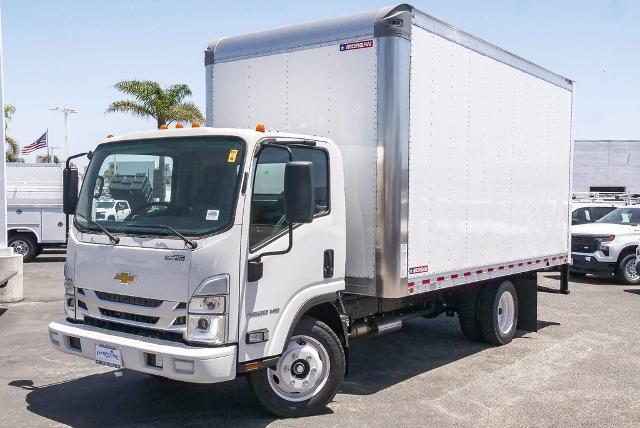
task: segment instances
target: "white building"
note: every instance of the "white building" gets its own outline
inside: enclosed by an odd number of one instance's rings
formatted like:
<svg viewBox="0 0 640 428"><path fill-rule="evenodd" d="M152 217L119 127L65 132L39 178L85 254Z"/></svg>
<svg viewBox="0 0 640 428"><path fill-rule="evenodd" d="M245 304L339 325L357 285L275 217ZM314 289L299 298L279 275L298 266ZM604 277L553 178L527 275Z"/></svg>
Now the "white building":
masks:
<svg viewBox="0 0 640 428"><path fill-rule="evenodd" d="M640 193L640 140L575 140L574 155L573 188L575 192L587 192L591 191Z"/></svg>

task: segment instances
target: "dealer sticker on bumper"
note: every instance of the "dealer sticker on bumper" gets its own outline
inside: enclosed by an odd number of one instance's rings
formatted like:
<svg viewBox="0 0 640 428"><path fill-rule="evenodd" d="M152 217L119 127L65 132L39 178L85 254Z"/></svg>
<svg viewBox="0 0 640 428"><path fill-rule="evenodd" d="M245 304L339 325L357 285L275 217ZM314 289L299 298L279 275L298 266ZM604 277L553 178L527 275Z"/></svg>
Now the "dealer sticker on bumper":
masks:
<svg viewBox="0 0 640 428"><path fill-rule="evenodd" d="M101 344L97 344L95 354L95 360L97 364L99 364L116 368L122 368L121 355L120 350L108 345Z"/></svg>

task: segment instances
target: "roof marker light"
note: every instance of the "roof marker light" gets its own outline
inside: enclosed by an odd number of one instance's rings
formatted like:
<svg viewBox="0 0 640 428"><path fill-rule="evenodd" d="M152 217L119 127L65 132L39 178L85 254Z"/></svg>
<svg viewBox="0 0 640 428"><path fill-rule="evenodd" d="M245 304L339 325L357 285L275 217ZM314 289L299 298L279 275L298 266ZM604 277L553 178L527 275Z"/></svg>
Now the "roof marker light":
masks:
<svg viewBox="0 0 640 428"><path fill-rule="evenodd" d="M184 128L184 125L181 123L177 123L175 127L176 128Z"/></svg>
<svg viewBox="0 0 640 428"><path fill-rule="evenodd" d="M111 138L115 135L112 134L108 134L106 138Z"/></svg>
<svg viewBox="0 0 640 428"><path fill-rule="evenodd" d="M192 128L196 128L200 127L200 123L198 122L192 122L191 125Z"/></svg>
<svg viewBox="0 0 640 428"><path fill-rule="evenodd" d="M168 129L168 126L165 124L161 124L159 127L160 130L164 130Z"/></svg>
<svg viewBox="0 0 640 428"><path fill-rule="evenodd" d="M266 129L264 123L258 123L255 128L255 131L259 132L263 132L264 133Z"/></svg>

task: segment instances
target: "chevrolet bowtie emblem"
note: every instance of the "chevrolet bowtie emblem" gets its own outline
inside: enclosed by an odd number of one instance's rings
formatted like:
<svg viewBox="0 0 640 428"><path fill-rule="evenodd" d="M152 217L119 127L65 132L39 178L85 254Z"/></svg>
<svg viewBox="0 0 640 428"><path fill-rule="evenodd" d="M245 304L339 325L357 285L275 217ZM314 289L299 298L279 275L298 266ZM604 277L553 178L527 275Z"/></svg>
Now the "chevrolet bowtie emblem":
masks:
<svg viewBox="0 0 640 428"><path fill-rule="evenodd" d="M130 285L132 283L136 280L136 275L132 275L128 272L120 272L115 275L113 279L120 282L121 283L126 285Z"/></svg>

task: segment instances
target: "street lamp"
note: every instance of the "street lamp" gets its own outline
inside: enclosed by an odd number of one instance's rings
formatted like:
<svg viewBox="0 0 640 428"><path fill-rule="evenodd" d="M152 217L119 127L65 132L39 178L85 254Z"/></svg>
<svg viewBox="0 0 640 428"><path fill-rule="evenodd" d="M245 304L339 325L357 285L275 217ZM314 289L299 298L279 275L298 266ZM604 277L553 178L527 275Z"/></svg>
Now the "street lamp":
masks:
<svg viewBox="0 0 640 428"><path fill-rule="evenodd" d="M69 114L77 113L77 110L69 107L56 107L54 108L50 108L51 111L55 111L63 113L64 115L65 136L64 141L64 159L66 160L69 155L68 139L69 129Z"/></svg>

